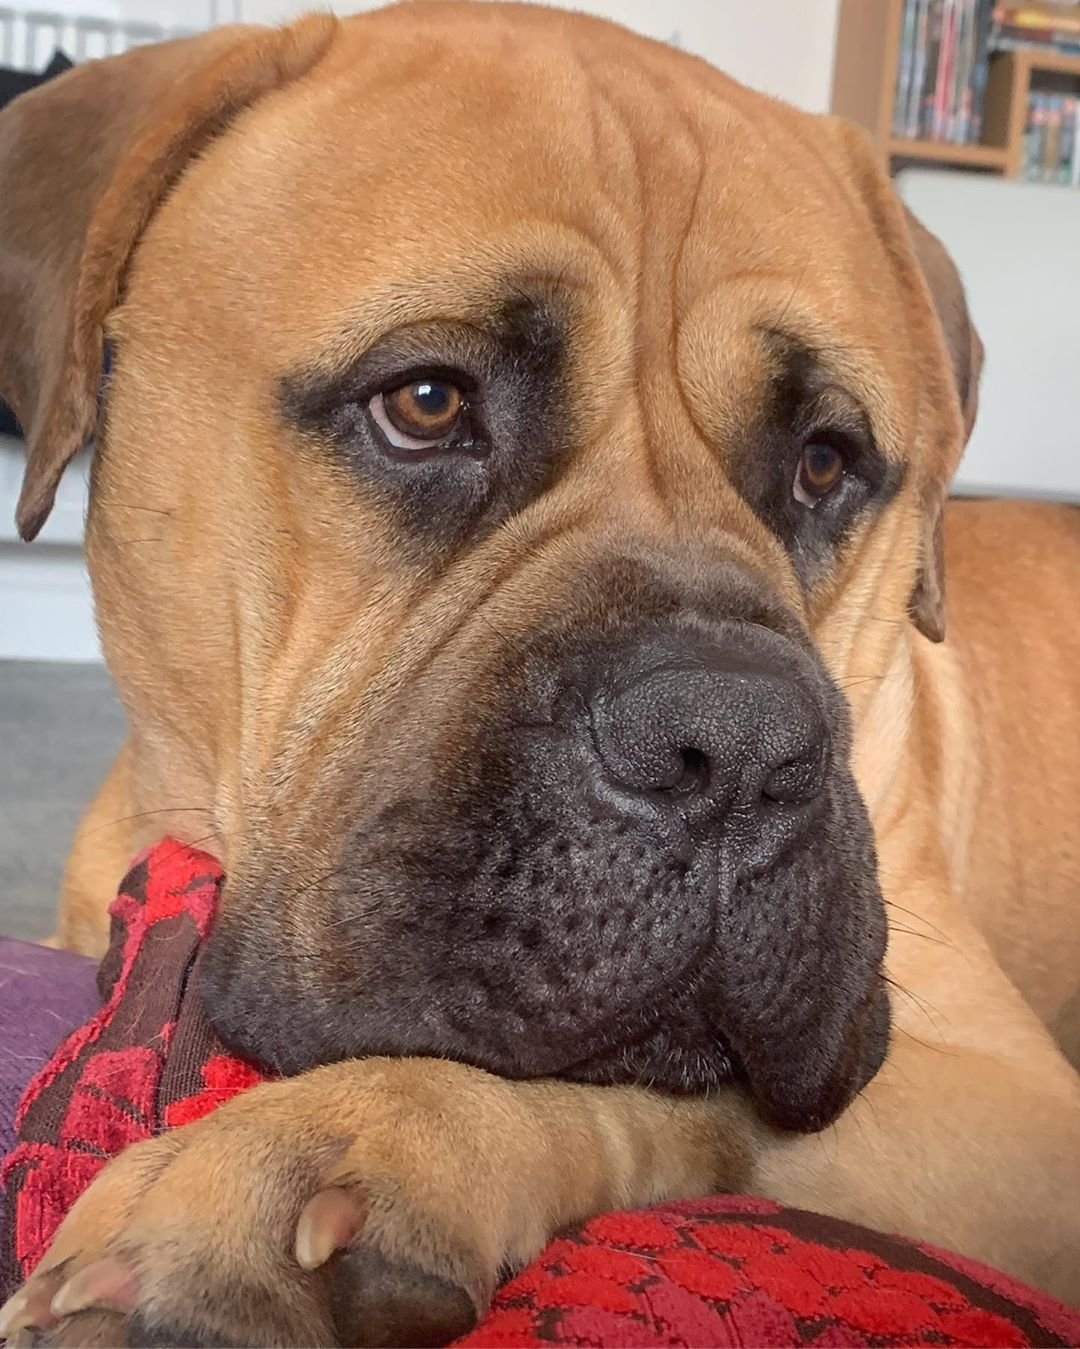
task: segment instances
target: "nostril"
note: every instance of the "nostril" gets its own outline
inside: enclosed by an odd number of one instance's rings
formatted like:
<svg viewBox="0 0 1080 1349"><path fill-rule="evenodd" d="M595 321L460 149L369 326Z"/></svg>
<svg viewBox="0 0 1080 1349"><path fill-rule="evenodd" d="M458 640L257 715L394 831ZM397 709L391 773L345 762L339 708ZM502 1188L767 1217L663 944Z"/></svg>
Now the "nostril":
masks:
<svg viewBox="0 0 1080 1349"><path fill-rule="evenodd" d="M681 775L666 790L682 795L704 793L708 788L711 772L710 760L704 752L694 747L684 746L677 750L678 760L681 765Z"/></svg>

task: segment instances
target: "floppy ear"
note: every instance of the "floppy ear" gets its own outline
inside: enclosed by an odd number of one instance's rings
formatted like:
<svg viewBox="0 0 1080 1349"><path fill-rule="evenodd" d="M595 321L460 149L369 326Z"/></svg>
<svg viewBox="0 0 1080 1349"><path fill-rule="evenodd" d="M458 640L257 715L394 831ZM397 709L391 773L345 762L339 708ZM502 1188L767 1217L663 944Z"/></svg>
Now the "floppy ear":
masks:
<svg viewBox="0 0 1080 1349"><path fill-rule="evenodd" d="M962 282L949 254L939 240L904 207L904 214L914 251L930 291L950 359L962 416L963 436L951 451L947 451L924 489L922 533L919 568L908 609L918 629L933 642L941 641L945 633L944 591L944 544L943 513L949 485L974 424L978 402L978 388L985 349L971 322Z"/></svg>
<svg viewBox="0 0 1080 1349"><path fill-rule="evenodd" d="M10 403L27 437L28 463L16 517L20 533L27 541L37 534L49 514L63 468L92 435L96 419L105 319L118 301L128 261L155 208L192 159L247 105L306 72L330 45L337 22L329 15L311 15L281 30L234 27L144 48L82 66L14 100L0 115L0 394Z"/></svg>

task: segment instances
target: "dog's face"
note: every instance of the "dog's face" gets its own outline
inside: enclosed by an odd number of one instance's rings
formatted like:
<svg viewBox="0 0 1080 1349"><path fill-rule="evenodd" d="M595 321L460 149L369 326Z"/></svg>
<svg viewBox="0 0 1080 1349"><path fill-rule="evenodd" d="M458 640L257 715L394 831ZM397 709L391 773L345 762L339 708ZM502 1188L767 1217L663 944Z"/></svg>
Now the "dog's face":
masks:
<svg viewBox="0 0 1080 1349"><path fill-rule="evenodd" d="M880 969L886 934L870 821L852 770L852 749L908 608L930 629L938 600L926 536L962 436L961 398L904 216L851 133L746 92L696 61L594 21L531 9L427 5L294 32L274 85L182 170L165 173L107 326L113 353L87 539L106 649L130 711L145 777L165 782L178 763L229 870L228 893L201 972L211 1014L227 1042L291 1072L344 1055L449 1055L510 1076L553 1075L699 1091L742 1079L767 1118L793 1128L820 1128L878 1068L888 1041L888 1006ZM30 466L28 520L58 473L56 449ZM44 417L41 376L24 399L24 424Z"/></svg>

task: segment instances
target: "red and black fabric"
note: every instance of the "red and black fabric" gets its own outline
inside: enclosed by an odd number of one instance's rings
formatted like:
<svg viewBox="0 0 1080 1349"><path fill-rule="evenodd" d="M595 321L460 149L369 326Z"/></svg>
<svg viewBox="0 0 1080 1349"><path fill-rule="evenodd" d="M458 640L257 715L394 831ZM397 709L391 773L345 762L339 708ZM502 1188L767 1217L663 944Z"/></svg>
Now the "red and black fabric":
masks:
<svg viewBox="0 0 1080 1349"><path fill-rule="evenodd" d="M213 857L168 839L135 860L111 906L111 942L98 974L101 1010L64 1040L50 1061L31 1079L16 1114L17 1141L0 1170L5 1189L3 1230L0 1239L0 1299L25 1279L47 1248L65 1213L108 1160L130 1144L198 1117L262 1077L257 1070L227 1054L207 1023L198 1000L186 994L202 943L210 928L222 879L221 867Z"/></svg>
<svg viewBox="0 0 1080 1349"><path fill-rule="evenodd" d="M489 1315L459 1346L614 1346L807 1345L1079 1346L1080 1313L998 1272L954 1254L748 1196L723 1196L640 1211L602 1215L553 1241L536 1261L500 1288ZM2 1166L6 1189L0 1272L3 1296L30 1274L71 1204L111 1157L130 1143L198 1118L262 1078L260 1071L223 1051L189 988L216 906L223 873L214 858L168 839L137 859L111 909L113 936L99 973L102 1008L68 1037L27 1088L17 1115L17 1141Z"/></svg>
<svg viewBox="0 0 1080 1349"><path fill-rule="evenodd" d="M962 1257L809 1212L786 1209L759 1197L719 1196L637 1212L605 1214L550 1244L534 1263L502 1287L486 1320L457 1344L464 1349L515 1349L528 1346L749 1346L1043 1346L1080 1344L1080 1314L1009 1277Z"/></svg>

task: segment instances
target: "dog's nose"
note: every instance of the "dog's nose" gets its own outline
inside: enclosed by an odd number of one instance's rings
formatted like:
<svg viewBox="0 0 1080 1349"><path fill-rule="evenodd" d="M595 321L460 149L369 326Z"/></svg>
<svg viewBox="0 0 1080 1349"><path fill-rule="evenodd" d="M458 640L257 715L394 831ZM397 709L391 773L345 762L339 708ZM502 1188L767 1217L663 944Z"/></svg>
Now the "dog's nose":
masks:
<svg viewBox="0 0 1080 1349"><path fill-rule="evenodd" d="M829 745L828 725L818 701L793 672L748 651L735 649L668 656L643 668L640 657L593 694L589 705L595 749L602 766L605 797L631 815L646 809L681 816L688 824L725 826L743 853L767 861L788 831L782 827L784 817L814 801L824 785Z"/></svg>

